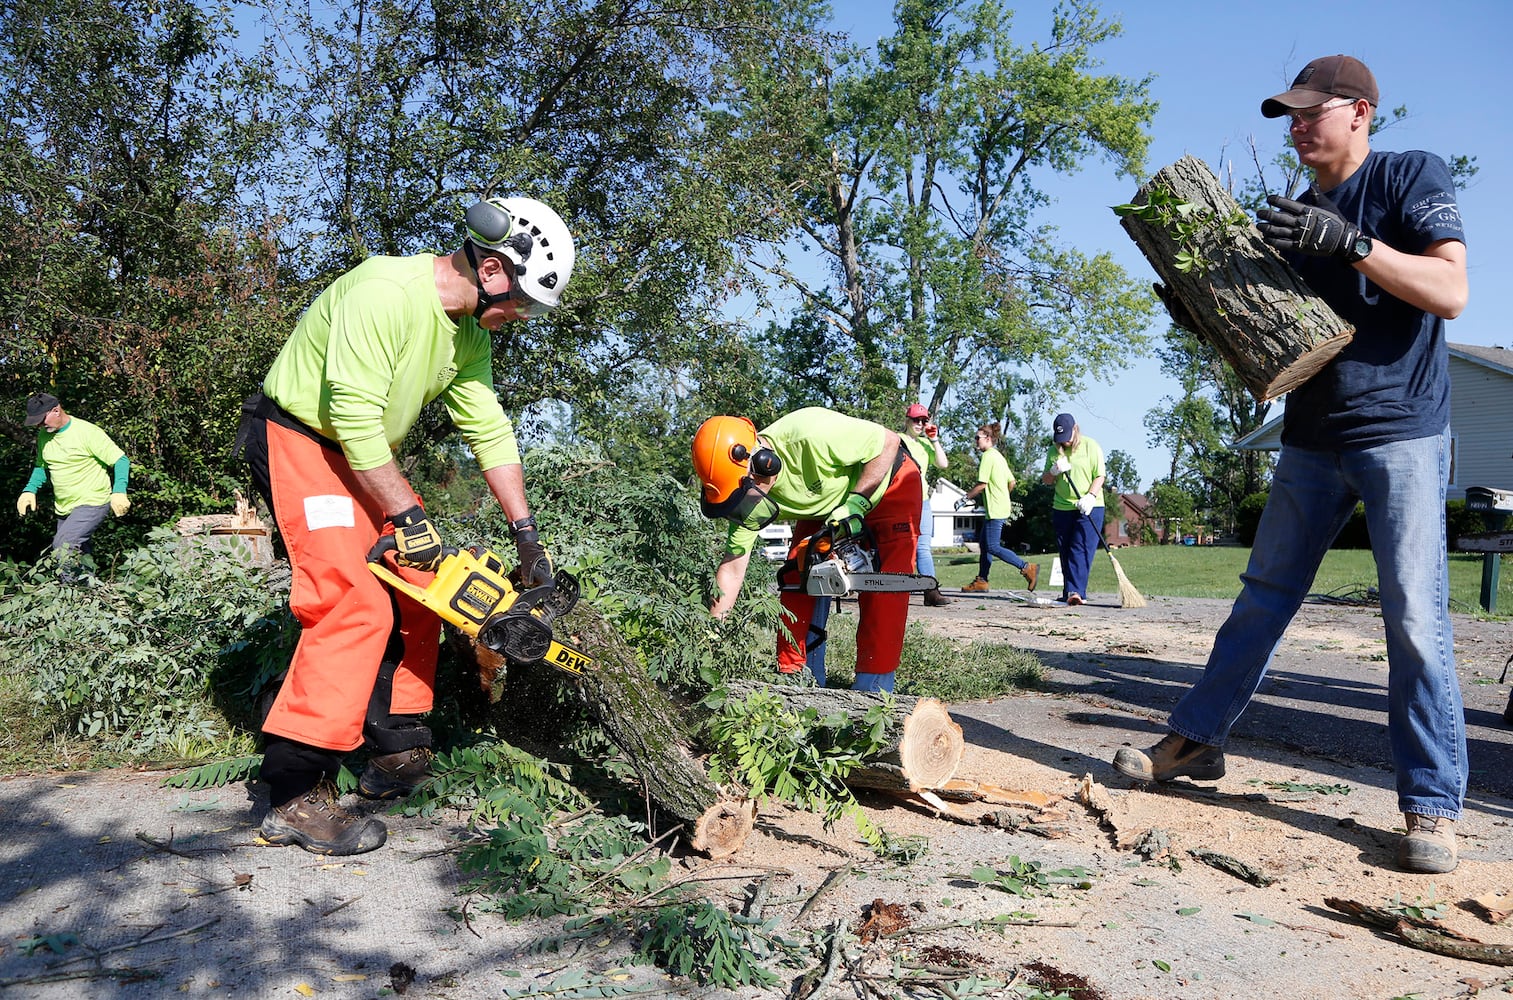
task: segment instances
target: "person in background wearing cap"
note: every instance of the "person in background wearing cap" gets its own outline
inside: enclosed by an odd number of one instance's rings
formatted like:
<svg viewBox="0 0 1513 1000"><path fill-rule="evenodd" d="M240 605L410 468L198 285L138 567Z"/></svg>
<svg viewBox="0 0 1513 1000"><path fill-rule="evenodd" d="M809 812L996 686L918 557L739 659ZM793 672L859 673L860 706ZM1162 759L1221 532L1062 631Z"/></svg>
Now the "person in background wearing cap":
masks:
<svg viewBox="0 0 1513 1000"><path fill-rule="evenodd" d="M51 478L54 508L59 519L51 547L59 562L59 579L66 583L76 583L82 576L77 557L90 554L92 535L109 513L122 518L131 507L127 492L130 463L125 454L106 433L93 423L67 414L56 397L39 391L28 398L25 425L40 428L35 466L16 504L18 515L24 517L37 508L37 491Z"/></svg>
<svg viewBox="0 0 1513 1000"><path fill-rule="evenodd" d="M921 472L896 432L871 422L815 406L795 410L759 431L748 418L728 415L707 418L696 432L692 448L693 467L702 487L701 509L706 518L727 520L726 553L715 572L717 595L710 612L722 619L736 603L759 531L778 519L795 520L791 560L801 543L824 525L833 526L839 538L870 529L876 545L879 573L913 573L923 493ZM908 617L908 592L864 592L859 594L855 690L892 692ZM806 666L806 638L816 599L804 592L782 591L784 618L777 637L777 667L782 674L797 674Z"/></svg>
<svg viewBox="0 0 1513 1000"><path fill-rule="evenodd" d="M922 472L931 467L943 470L949 467L949 461L939 437L938 425L930 421L928 408L916 402L906 409L904 431L901 439ZM933 533L933 514L929 502L929 491L926 484L921 516L921 527L916 553L917 573L933 576L935 571L932 551ZM937 587L923 594L923 603L928 606L944 606L951 603Z"/></svg>
<svg viewBox="0 0 1513 1000"><path fill-rule="evenodd" d="M1002 544L1002 529L1012 510L1011 493L1017 481L997 446L1001 438L1000 424L994 422L979 427L974 438L975 445L981 453L976 482L957 505L976 500L980 502L984 512L978 528L979 572L976 578L961 589L968 593L984 593L989 591L989 577L994 556L1020 571L1032 592L1038 584L1038 565L1027 562Z"/></svg>
<svg viewBox="0 0 1513 1000"><path fill-rule="evenodd" d="M1444 322L1463 311L1468 295L1465 242L1452 175L1440 157L1421 151L1394 153L1370 149L1370 129L1379 101L1375 77L1360 60L1339 54L1310 61L1287 91L1261 103L1263 117L1289 117L1292 144L1314 183L1297 201L1272 195L1259 215L1261 232L1331 307L1356 328L1354 339L1324 369L1288 395L1282 449L1240 594L1216 639L1204 673L1170 715L1170 735L1148 750L1121 749L1113 762L1122 773L1149 782L1184 776L1213 781L1226 773L1222 745L1263 678L1287 626L1306 597L1322 559L1359 500L1363 502L1376 564L1388 655L1388 738L1406 834L1398 843L1397 863L1411 873L1445 873L1457 867L1454 824L1461 814L1468 773L1463 707L1453 656L1445 524L1445 498L1450 462L1448 358Z"/></svg>
<svg viewBox="0 0 1513 1000"><path fill-rule="evenodd" d="M1046 457L1047 470L1042 477L1042 483L1054 486L1052 517L1064 579L1062 600L1072 607L1084 603L1088 579L1104 525L1103 485L1106 475L1103 452L1096 441L1083 435L1071 413L1059 413L1053 421L1053 444Z"/></svg>
<svg viewBox="0 0 1513 1000"><path fill-rule="evenodd" d="M439 397L478 462L491 492L510 522L523 587L552 586L555 573L528 506L515 434L493 387L492 334L505 323L543 315L558 305L574 266L573 240L559 216L545 204L526 198L488 198L466 209L464 245L448 255L373 256L334 281L306 310L266 376L261 393L246 400L236 451L246 454L255 484L274 514L293 572L289 606L303 627L289 667L264 721L265 752L260 775L269 785L271 807L259 829L263 841L330 855L350 855L378 848L387 838L382 821L346 812L333 781L344 754L366 743L374 753L358 781L361 795L382 799L405 796L424 779L432 756L430 731L418 718L431 709L441 623L432 612L381 583L366 566L381 536L393 537L399 574L423 587L443 557L442 539L393 457L424 405Z"/></svg>

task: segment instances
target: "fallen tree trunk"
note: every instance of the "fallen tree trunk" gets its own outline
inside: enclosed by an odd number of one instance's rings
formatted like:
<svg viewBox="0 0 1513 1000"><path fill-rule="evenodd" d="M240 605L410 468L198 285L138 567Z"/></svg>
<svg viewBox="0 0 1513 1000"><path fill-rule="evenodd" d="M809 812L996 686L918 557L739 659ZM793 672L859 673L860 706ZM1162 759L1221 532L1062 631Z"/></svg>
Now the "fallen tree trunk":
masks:
<svg viewBox="0 0 1513 1000"><path fill-rule="evenodd" d="M1168 289L1184 305L1198 327L1194 332L1212 345L1260 403L1274 399L1309 380L1348 344L1355 330L1313 292L1277 251L1265 243L1256 227L1202 160L1188 156L1158 171L1137 193L1130 206L1118 207L1121 223Z"/></svg>
<svg viewBox="0 0 1513 1000"><path fill-rule="evenodd" d="M616 747L625 754L642 782L647 799L659 809L687 825L689 846L714 858L730 856L740 850L754 828L754 803L711 782L700 759L692 751L686 710L674 704L668 694L651 680L622 635L595 609L582 600L552 627L557 640L572 644L596 662L573 681L567 674L554 671L554 676L575 685L590 714ZM473 646L484 687L489 687L501 658L486 647Z"/></svg>
<svg viewBox="0 0 1513 1000"><path fill-rule="evenodd" d="M848 787L897 791L931 790L951 780L965 749L961 727L952 720L944 705L935 699L894 696L895 711L883 732L883 749L845 777ZM840 712L860 725L868 710L880 703L882 696L874 693L836 689L775 685L752 681L734 681L726 685L732 697L740 700L759 690L779 698L793 712L813 708L823 717Z"/></svg>

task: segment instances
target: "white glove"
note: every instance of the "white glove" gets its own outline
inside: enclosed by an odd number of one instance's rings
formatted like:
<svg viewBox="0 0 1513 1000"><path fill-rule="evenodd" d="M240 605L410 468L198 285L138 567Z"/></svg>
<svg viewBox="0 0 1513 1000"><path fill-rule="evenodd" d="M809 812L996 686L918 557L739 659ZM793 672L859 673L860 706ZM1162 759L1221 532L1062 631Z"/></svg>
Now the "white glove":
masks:
<svg viewBox="0 0 1513 1000"><path fill-rule="evenodd" d="M1093 493L1088 493L1078 498L1076 502L1077 507L1084 516L1089 516L1094 507L1098 505L1098 500Z"/></svg>
<svg viewBox="0 0 1513 1000"><path fill-rule="evenodd" d="M18 499L17 504L18 515L24 517L30 512L36 509L36 495L29 491L21 494Z"/></svg>
<svg viewBox="0 0 1513 1000"><path fill-rule="evenodd" d="M1065 455L1058 455L1052 469L1055 474L1060 475L1067 473L1071 470L1071 464Z"/></svg>

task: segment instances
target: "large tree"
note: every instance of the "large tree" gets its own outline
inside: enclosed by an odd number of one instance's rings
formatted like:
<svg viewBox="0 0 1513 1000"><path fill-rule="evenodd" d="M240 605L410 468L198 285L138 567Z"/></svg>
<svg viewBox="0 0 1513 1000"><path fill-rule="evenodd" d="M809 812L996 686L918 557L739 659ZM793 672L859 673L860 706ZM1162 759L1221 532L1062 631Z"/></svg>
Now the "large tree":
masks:
<svg viewBox="0 0 1513 1000"><path fill-rule="evenodd" d="M1146 299L1107 254L1090 255L1063 245L1044 215L1048 200L1040 186L1052 173L1069 174L1100 158L1121 174L1138 176L1149 139L1144 131L1154 112L1145 81L1099 74L1093 50L1121 30L1087 3L1058 6L1045 44L1016 44L1009 14L993 1L899 0L893 33L879 40L875 53L819 48L748 66L736 124L743 141L775 146L777 166L759 193L800 235L752 263L804 303L795 330L826 322L849 345L850 363L834 373L850 387L850 408L891 422L901 401L922 398L937 411L959 384L1002 387L1029 370L1063 399L1081 389L1088 373L1120 368L1138 345L1149 313ZM992 400L960 399L962 425L983 417L1009 423L1010 402L1000 394Z"/></svg>

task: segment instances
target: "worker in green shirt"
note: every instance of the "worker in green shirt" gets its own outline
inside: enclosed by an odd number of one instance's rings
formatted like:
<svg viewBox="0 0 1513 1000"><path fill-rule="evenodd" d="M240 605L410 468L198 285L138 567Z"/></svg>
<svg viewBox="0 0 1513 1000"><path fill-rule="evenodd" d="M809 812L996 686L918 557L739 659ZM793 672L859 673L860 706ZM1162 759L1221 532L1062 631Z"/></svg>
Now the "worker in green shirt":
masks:
<svg viewBox="0 0 1513 1000"><path fill-rule="evenodd" d="M816 406L791 412L759 431L745 416L717 416L706 419L694 436L692 462L703 489L701 508L706 517L728 521L725 555L716 571L717 596L710 610L717 619L727 614L736 602L759 531L779 518L795 521L791 559L801 542L827 523L854 535L865 525L875 537L879 573L913 573L923 493L920 470L897 433L877 424ZM908 592L865 592L858 595L857 665L853 689L892 692L908 616ZM780 597L785 613L777 644L778 671L795 675L806 666L806 641L816 598L800 591L784 591Z"/></svg>
<svg viewBox="0 0 1513 1000"><path fill-rule="evenodd" d="M248 399L238 441L288 551L292 574L290 607L303 628L289 667L263 722L265 752L260 775L269 785L271 807L259 830L264 842L345 856L375 849L387 839L383 822L344 810L334 781L344 754L366 744L372 753L357 789L369 799L402 798L424 780L433 756L430 731L419 719L432 708L441 622L431 611L380 582L367 568L368 555L381 536L393 534L398 575L419 587L428 583L443 557L442 539L393 456L427 403L441 399L509 521L524 588L553 586L555 572L527 503L515 434L493 386L492 334L505 323L544 315L559 304L576 259L572 237L553 209L529 198L487 198L466 209L464 245L448 255L373 256L335 280L307 309L264 380L262 392Z"/></svg>
<svg viewBox="0 0 1513 1000"><path fill-rule="evenodd" d="M79 557L91 553L91 536L109 513L122 518L130 508L127 490L130 463L124 453L104 431L92 423L66 413L57 397L41 391L28 397L25 425L40 428L35 466L17 502L18 515L24 517L37 508L37 492L49 479L52 484L54 509L59 519L51 547L59 561L59 578L67 583L77 582L82 574Z"/></svg>

